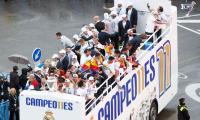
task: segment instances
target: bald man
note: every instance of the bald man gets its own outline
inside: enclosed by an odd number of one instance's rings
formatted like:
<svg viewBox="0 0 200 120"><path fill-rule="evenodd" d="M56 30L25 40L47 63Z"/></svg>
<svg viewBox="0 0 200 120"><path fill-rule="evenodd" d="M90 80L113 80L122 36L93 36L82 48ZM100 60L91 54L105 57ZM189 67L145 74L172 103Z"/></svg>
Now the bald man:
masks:
<svg viewBox="0 0 200 120"><path fill-rule="evenodd" d="M105 29L105 23L101 21L99 16L94 16L93 19L95 23L95 28L96 28L98 32L100 32Z"/></svg>

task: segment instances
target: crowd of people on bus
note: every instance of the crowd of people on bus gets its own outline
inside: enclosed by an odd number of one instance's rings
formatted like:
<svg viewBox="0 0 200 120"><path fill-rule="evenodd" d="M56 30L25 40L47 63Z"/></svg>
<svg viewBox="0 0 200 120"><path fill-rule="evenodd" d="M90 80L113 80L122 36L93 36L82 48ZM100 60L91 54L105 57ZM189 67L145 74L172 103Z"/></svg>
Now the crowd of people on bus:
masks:
<svg viewBox="0 0 200 120"><path fill-rule="evenodd" d="M154 33L155 29L159 29L157 25L167 23L167 18L163 11L163 7L159 6L158 10L151 10L149 6L150 14L147 20L145 32L140 34L137 33L138 11L134 7L132 3L124 7L122 2L118 2L113 8L109 8L110 13L104 13L104 18L102 21L98 15L93 17L94 22L83 26L80 33L73 36L74 42L65 36L60 32L56 32L56 37L61 43L63 47L58 53L53 55L52 58L46 60L34 68L29 67L27 68L23 68L19 77L18 72L18 67L14 65L13 70L10 74L10 83L0 81L1 85L3 82L3 87L0 87L1 97L0 95L0 100L10 100L10 107L11 115L10 119L13 120L14 113L18 118L19 114L19 110L18 97L21 90L28 90L49 91L66 93L85 97L86 101L94 100L96 98L108 87L102 84L106 81L110 85L120 80L120 76L129 72L139 65L136 55L141 43ZM159 30L158 38L160 35L162 30ZM10 86L10 93L6 90ZM149 41L154 42L151 38ZM110 78L108 82L108 78Z"/></svg>

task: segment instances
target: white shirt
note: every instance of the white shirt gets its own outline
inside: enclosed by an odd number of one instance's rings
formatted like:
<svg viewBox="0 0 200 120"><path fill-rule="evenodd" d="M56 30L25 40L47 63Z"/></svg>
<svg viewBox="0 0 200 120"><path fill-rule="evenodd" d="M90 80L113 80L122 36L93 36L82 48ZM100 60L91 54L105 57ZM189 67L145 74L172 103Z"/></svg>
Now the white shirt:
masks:
<svg viewBox="0 0 200 120"><path fill-rule="evenodd" d="M126 21L122 21L123 28L125 28L126 24Z"/></svg>
<svg viewBox="0 0 200 120"><path fill-rule="evenodd" d="M127 15L129 22L131 18L132 9L128 10L128 15Z"/></svg>
<svg viewBox="0 0 200 120"><path fill-rule="evenodd" d="M87 93L87 89L82 88L78 88L76 91L76 94L83 97L86 97Z"/></svg>
<svg viewBox="0 0 200 120"><path fill-rule="evenodd" d="M111 12L113 11L117 11L115 12L120 16L126 13L126 9L123 7L119 8L118 6L113 6L115 7L110 8Z"/></svg>
<svg viewBox="0 0 200 120"><path fill-rule="evenodd" d="M84 54L84 50L89 47L88 41L87 43L86 41L84 45L81 45L80 52L81 55Z"/></svg>
<svg viewBox="0 0 200 120"><path fill-rule="evenodd" d="M69 38L63 35L62 34L60 41L61 39L61 43L64 49L66 46L68 46L72 47L74 44Z"/></svg>
<svg viewBox="0 0 200 120"><path fill-rule="evenodd" d="M146 27L145 32L152 33L154 33L155 23L154 23L156 20L154 16L152 15L150 15L147 19Z"/></svg>
<svg viewBox="0 0 200 120"><path fill-rule="evenodd" d="M119 18L117 17L113 18L111 18L111 23L110 21L111 25L111 34L112 34L116 32L118 32L118 28Z"/></svg>
<svg viewBox="0 0 200 120"><path fill-rule="evenodd" d="M162 21L163 22L167 22L168 20L168 19L165 13L161 12L158 16L158 19Z"/></svg>
<svg viewBox="0 0 200 120"><path fill-rule="evenodd" d="M91 55L87 56L84 54L81 55L80 64L81 66L87 62L88 61L92 59Z"/></svg>

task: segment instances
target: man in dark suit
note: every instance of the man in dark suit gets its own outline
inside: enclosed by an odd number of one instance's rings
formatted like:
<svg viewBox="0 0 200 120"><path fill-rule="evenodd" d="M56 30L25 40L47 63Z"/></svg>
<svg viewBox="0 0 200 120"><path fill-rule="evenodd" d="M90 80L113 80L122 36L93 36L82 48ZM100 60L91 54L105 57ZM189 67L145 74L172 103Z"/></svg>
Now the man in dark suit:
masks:
<svg viewBox="0 0 200 120"><path fill-rule="evenodd" d="M138 19L138 13L136 9L132 7L134 6L131 4L130 3L126 9L126 14L128 18L128 19L131 23L131 27L136 28Z"/></svg>
<svg viewBox="0 0 200 120"><path fill-rule="evenodd" d="M14 71L10 72L10 88L15 88L16 89L16 93L18 97L19 96L19 92L20 86L19 81L18 68L19 67L15 66L14 65L13 70Z"/></svg>
<svg viewBox="0 0 200 120"><path fill-rule="evenodd" d="M115 36L115 34L109 34L106 26L105 29L100 32L99 32L98 36L99 42L103 45L105 45L111 43L111 40L109 40Z"/></svg>
<svg viewBox="0 0 200 120"><path fill-rule="evenodd" d="M66 51L64 49L59 51L60 58L56 66L58 69L62 69L66 72L68 68L69 64L69 58L66 54Z"/></svg>
<svg viewBox="0 0 200 120"><path fill-rule="evenodd" d="M126 32L127 34L127 30L131 28L131 24L129 20L128 21L127 17L125 13L123 16L122 14L122 19L118 24L119 39L119 42L121 45L123 41L124 43L125 37L124 39Z"/></svg>
<svg viewBox="0 0 200 120"><path fill-rule="evenodd" d="M100 30L104 30L105 26L105 23L101 21L100 22L100 17L98 16L94 16L93 19L95 22L95 27L99 33L100 32L102 31Z"/></svg>
<svg viewBox="0 0 200 120"><path fill-rule="evenodd" d="M140 48L140 45L143 39L147 39L148 38L146 34L144 32L143 34L135 36L136 37L132 37L134 38L132 39L127 43L126 47L129 51L129 55L133 55L136 51L138 48L139 46Z"/></svg>

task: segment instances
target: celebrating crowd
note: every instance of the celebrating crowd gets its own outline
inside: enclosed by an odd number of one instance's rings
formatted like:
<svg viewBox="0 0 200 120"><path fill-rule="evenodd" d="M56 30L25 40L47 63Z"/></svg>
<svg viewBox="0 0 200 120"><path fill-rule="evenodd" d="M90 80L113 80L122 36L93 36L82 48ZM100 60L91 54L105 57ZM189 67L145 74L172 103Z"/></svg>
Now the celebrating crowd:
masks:
<svg viewBox="0 0 200 120"><path fill-rule="evenodd" d="M85 98L87 102L91 101L100 96L100 94L109 86L104 86L99 89L97 88L109 78L108 85L111 85L114 81L119 82L120 76L132 70L139 65L136 55L141 43L154 33L155 29L159 29L158 36L159 37L161 33L161 30L158 26L158 24L163 24L167 23L167 18L163 11L163 9L161 6L156 10L151 10L149 4L148 7L151 13L147 20L145 32L140 34L136 33L137 31L138 15L138 11L134 8L132 4L128 4L127 6L123 6L122 2L118 2L117 5L112 8L109 8L110 14L104 12L104 18L102 21L98 15L93 17L94 22L83 26L81 30L80 34L75 34L73 37L74 42L65 36L60 32L56 32L56 37L61 43L63 47L58 53L53 55L52 58L46 60L35 68L28 67L22 69L22 73L19 77L18 72L18 67L14 65L13 70L10 74L10 85L6 85L11 88L10 97L8 91L6 93L8 97L4 99L10 99L11 104L10 110L14 112L11 115L10 119L13 120L12 115L16 114L17 118L19 116L18 103L18 97L21 89L24 90L31 90L46 91L59 92L81 96ZM148 41L153 42L153 40L151 39Z"/></svg>

